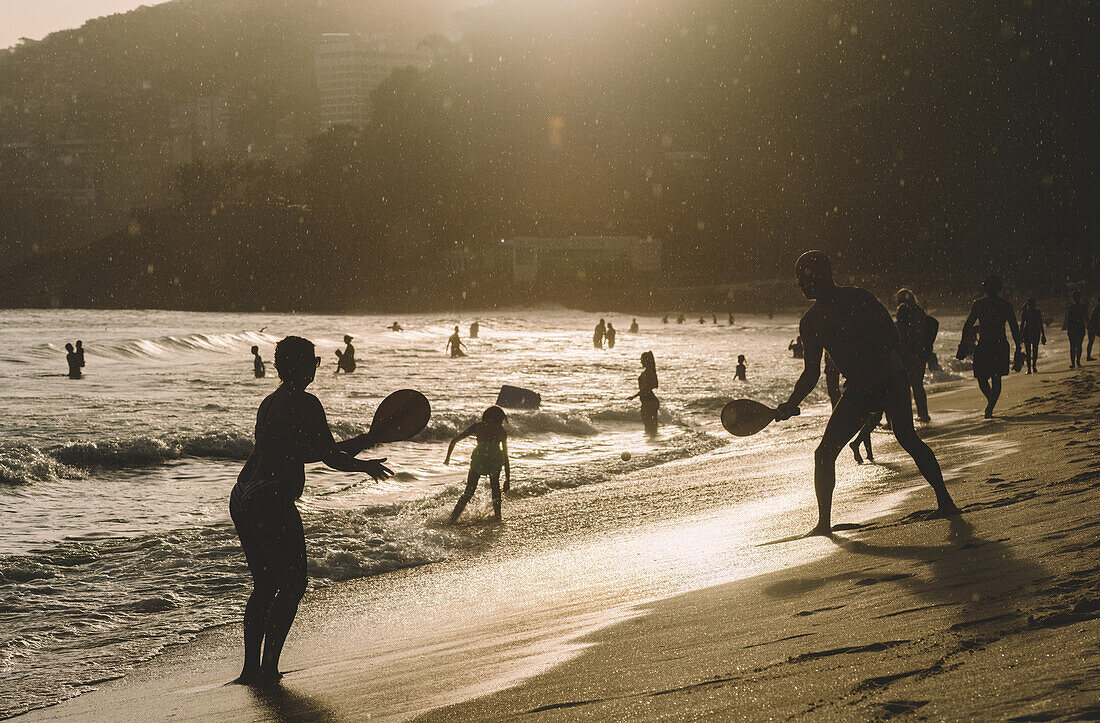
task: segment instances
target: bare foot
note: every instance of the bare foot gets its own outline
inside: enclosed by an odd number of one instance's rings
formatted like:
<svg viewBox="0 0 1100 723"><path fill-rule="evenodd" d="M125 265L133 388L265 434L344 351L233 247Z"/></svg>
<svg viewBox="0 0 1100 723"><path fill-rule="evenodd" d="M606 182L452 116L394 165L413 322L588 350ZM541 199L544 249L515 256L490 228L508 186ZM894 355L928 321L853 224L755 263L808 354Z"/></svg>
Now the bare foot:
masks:
<svg viewBox="0 0 1100 723"><path fill-rule="evenodd" d="M278 685L283 675L280 671L268 671L261 670L257 674L252 685L259 687L273 687Z"/></svg>
<svg viewBox="0 0 1100 723"><path fill-rule="evenodd" d="M957 507L953 502L946 504L942 504L934 511L929 514L927 519L943 519L962 515L962 510Z"/></svg>
<svg viewBox="0 0 1100 723"><path fill-rule="evenodd" d="M853 453L856 464L863 464L863 458L862 458L859 450L858 443L853 443L849 445Z"/></svg>
<svg viewBox="0 0 1100 723"><path fill-rule="evenodd" d="M258 675L258 670L244 669L241 673L239 677L230 682L230 684L243 685L253 685Z"/></svg>
<svg viewBox="0 0 1100 723"><path fill-rule="evenodd" d="M805 534L805 537L821 536L832 537L832 529L830 524L824 524L819 522L815 527Z"/></svg>

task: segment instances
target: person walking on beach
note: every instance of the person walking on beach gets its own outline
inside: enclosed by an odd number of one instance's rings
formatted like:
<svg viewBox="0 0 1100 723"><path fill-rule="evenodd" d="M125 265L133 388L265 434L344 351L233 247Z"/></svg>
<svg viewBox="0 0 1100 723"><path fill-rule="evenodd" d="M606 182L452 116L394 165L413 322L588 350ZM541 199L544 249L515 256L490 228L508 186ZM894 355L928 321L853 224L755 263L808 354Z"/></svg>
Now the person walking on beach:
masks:
<svg viewBox="0 0 1100 723"><path fill-rule="evenodd" d="M1017 352L1021 351L1022 342L1014 311L1010 303L999 295L1002 289L1002 282L998 276L992 274L981 284L987 295L976 300L964 325L960 344L956 357L963 360L973 347L973 373L983 394L988 399L984 415L987 419L993 418L993 412L1001 391L1001 378L1009 373L1010 358L1009 347L1004 331L1005 323L1009 325ZM978 330L975 336L975 324Z"/></svg>
<svg viewBox="0 0 1100 723"><path fill-rule="evenodd" d="M1025 303L1021 313L1020 329L1025 351L1025 360L1027 368L1026 374L1037 373L1036 363L1039 344L1046 345L1045 329L1041 312L1037 309L1035 297L1029 297Z"/></svg>
<svg viewBox="0 0 1100 723"><path fill-rule="evenodd" d="M615 345L617 332L609 321L606 326L605 335L607 342L607 349L613 349Z"/></svg>
<svg viewBox="0 0 1100 723"><path fill-rule="evenodd" d="M66 343L65 347L66 351L66 359L68 367L68 375L70 379L82 379L81 365L79 356L74 349L72 343Z"/></svg>
<svg viewBox="0 0 1100 723"><path fill-rule="evenodd" d="M251 348L251 352L254 357L254 374L255 378L264 378L266 374L266 370L265 365L259 353L258 346L254 345Z"/></svg>
<svg viewBox="0 0 1100 723"><path fill-rule="evenodd" d="M1083 342L1087 327L1087 306L1083 303L1080 291L1075 290L1072 294L1071 301L1067 308L1062 329L1067 330L1070 346L1070 369L1081 366L1081 361Z"/></svg>
<svg viewBox="0 0 1100 723"><path fill-rule="evenodd" d="M343 340L346 345L344 351L336 350L336 355L338 358L336 374L343 370L346 373L353 373L357 365L355 357L355 350L351 342L353 337L349 335L344 335Z"/></svg>
<svg viewBox="0 0 1100 723"><path fill-rule="evenodd" d="M919 438L913 425L910 389L898 348L899 342L897 330L886 308L867 290L856 287L840 287L834 283L830 260L823 251L805 252L797 261L795 269L799 285L805 297L815 301L800 321L800 333L804 346L804 369L787 400L776 408L776 420L788 419L797 413L799 405L815 387L820 376L823 351L827 351L846 380L845 389L832 412L821 441L816 450L814 481L818 507L818 521L808 535L831 535L831 505L835 482L835 461L841 449L865 423L870 415L884 410L896 440L911 457L936 494L937 508L933 516L942 517L961 513L948 493L935 453Z"/></svg>
<svg viewBox="0 0 1100 723"><path fill-rule="evenodd" d="M462 349L466 346L461 340L459 334L459 327L455 326L452 334L447 341L445 352L453 358L467 356Z"/></svg>
<svg viewBox="0 0 1100 723"><path fill-rule="evenodd" d="M253 580L253 589L244 611L244 662L241 674L234 682L242 684L272 685L281 677L278 668L281 652L307 584L305 537L301 518L295 504L305 488L304 463L320 461L335 470L366 473L375 480L383 480L393 475L383 459L359 460L355 456L372 445L364 434L339 443L334 440L321 402L306 390L321 363L312 341L290 335L276 344L274 362L281 383L259 406L255 431L255 445L230 494L229 510Z"/></svg>
<svg viewBox="0 0 1100 723"><path fill-rule="evenodd" d="M606 331L606 325L604 319L601 318L595 327L593 337L593 344L594 348L602 349Z"/></svg>
<svg viewBox="0 0 1100 723"><path fill-rule="evenodd" d="M914 293L909 288L901 288L896 295L896 324L900 338L899 353L904 363L918 417L921 422L930 422L924 383L924 378L930 353L939 327L938 322L921 308Z"/></svg>
<svg viewBox="0 0 1100 723"><path fill-rule="evenodd" d="M627 399L639 398L641 403L641 418L646 433L652 435L657 434L658 422L659 401L654 392L659 385L654 356L651 350L641 353L640 361L643 369L638 378L638 392Z"/></svg>
<svg viewBox="0 0 1100 723"><path fill-rule="evenodd" d="M1095 338L1100 337L1100 297L1097 302L1088 321L1088 344L1086 352L1086 360L1093 361L1092 351Z"/></svg>
<svg viewBox="0 0 1100 723"><path fill-rule="evenodd" d="M747 371L745 355L742 354L737 356L737 364L735 370L735 378L742 381L747 381Z"/></svg>
<svg viewBox="0 0 1100 723"><path fill-rule="evenodd" d="M494 405L484 411L480 422L476 423L452 439L449 445L444 464L448 464L457 443L463 439L474 436L477 440L471 459L466 488L458 500L450 518L451 524L455 523L474 494L481 476L489 476L495 521L501 520L502 489L500 483L500 474L503 467L505 479L502 492L508 492L510 485L510 468L507 445L507 433L503 426L507 416L501 407Z"/></svg>

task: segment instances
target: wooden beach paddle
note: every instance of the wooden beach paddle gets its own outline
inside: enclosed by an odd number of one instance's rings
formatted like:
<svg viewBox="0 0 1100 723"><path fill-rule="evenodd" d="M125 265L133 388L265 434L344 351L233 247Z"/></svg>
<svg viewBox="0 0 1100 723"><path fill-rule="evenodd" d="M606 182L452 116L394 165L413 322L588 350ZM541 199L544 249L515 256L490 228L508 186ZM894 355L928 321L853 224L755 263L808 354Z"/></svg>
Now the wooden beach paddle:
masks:
<svg viewBox="0 0 1100 723"><path fill-rule="evenodd" d="M727 403L721 413L721 421L723 426L727 431L736 436L751 436L761 431L776 419L776 409L751 399L738 399Z"/></svg>
<svg viewBox="0 0 1100 723"><path fill-rule="evenodd" d="M430 418L431 412L430 403L421 392L411 389L402 389L389 394L376 408L367 437L373 444L409 440L424 429Z"/></svg>

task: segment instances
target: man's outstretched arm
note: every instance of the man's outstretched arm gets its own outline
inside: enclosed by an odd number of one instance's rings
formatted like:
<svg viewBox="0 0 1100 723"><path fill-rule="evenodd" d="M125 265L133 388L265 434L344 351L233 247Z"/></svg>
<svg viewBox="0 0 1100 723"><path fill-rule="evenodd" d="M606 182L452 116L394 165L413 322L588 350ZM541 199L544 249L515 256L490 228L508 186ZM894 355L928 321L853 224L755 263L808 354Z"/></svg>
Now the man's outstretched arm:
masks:
<svg viewBox="0 0 1100 723"><path fill-rule="evenodd" d="M802 337L804 349L804 369L796 383L788 400L778 406L776 416L777 420L783 420L795 415L801 402L812 392L819 380L823 347L817 335L804 318L800 324L800 333Z"/></svg>

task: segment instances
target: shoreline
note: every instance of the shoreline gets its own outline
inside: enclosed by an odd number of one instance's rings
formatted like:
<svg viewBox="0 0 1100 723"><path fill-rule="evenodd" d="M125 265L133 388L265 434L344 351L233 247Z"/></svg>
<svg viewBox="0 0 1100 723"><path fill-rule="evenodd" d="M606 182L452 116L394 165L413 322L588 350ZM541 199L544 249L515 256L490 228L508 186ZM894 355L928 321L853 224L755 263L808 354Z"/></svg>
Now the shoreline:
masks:
<svg viewBox="0 0 1100 723"><path fill-rule="evenodd" d="M594 623L589 619L587 628L583 626L569 629L564 636L549 644L545 637L545 631L529 631L529 643L538 647L541 643L544 654L547 650L555 651L544 656L537 666L544 669L523 681L524 676L504 668L499 669L493 680L486 683L468 685L462 689L458 700L476 695L488 689L506 688L488 696L423 713L426 719L449 719L457 716L494 717L501 713L517 695L532 695L531 691L537 689L543 679L561 675L577 666L585 666L593 652L622 642L615 637L623 630L646 624L654 615L654 611L686 604L681 601L692 596L708 596L725 594L716 591L738 586L750 589L758 584L753 582L769 577L790 575L806 566L795 566L768 575L764 578L754 577L714 587L708 587L676 597L662 599L644 604L637 610L628 610L622 613L620 619L604 619ZM236 624L229 624L201 632L193 641L171 646L163 651L150 662L138 665L137 669L126 677L103 686L101 690L89 692L54 706L29 712L27 718L42 716L50 718L66 716L86 717L91 710L106 717L128 719L136 712L125 703L131 694L145 690L146 694L166 691L157 686L149 687L164 672L179 671L181 667L205 670L207 679L211 679L209 664L193 656L211 648L234 649L237 644ZM286 697L276 707L278 711L319 714L338 719L346 717L346 708L340 704L326 712L309 708L311 698L339 698L349 693L357 673L348 667L353 662L346 659L341 663L338 655L327 663L328 675L337 674L339 682L328 680L316 696L304 695L295 692L292 696L288 691L303 691L308 688L297 684L283 686ZM183 717L206 717L219 710L224 714L234 709L238 714L264 704L261 700L239 695L231 696L236 702L226 708L217 707L227 701L221 695L222 702L192 700L175 712ZM328 586L311 594L310 607L323 608L331 600L346 596L357 581ZM943 406L943 399L960 393L973 397L977 390L964 388L958 383L946 390L940 388L934 397L938 406ZM375 579L396 583L397 579L415 577L417 568L385 574ZM868 523L856 535L870 534L874 531L890 528L889 513L882 521ZM607 696L585 697L589 703L566 701L571 712L598 700L608 706ZM176 692L211 691L222 687L219 683L214 685L191 686L182 691L175 685ZM594 670L586 668L585 676L593 675L600 680L608 676L598 664ZM839 552L807 565L822 565L827 569ZM517 714L539 708L539 704L522 709L510 709L511 713ZM890 468L897 454L890 449L889 460L882 465ZM913 484L901 485L912 490L919 490L921 483L910 480ZM844 491L838 492L838 508L843 504ZM112 692L125 694L119 699L108 699ZM966 508L969 500L964 496L959 502ZM601 716L618 714L603 709ZM768 644L754 645L749 646L769 649ZM367 667L374 661L358 660ZM315 677L301 683L319 682ZM692 466L694 462L687 460L683 465ZM801 637L795 637L789 645L794 644ZM814 612L814 617L820 620L822 616ZM985 426L979 422L970 426ZM1006 403L1009 395L1006 384ZM845 464L843 456L838 464ZM937 443L932 444L939 453ZM407 717L408 713L396 717ZM238 688L235 692L245 693Z"/></svg>

